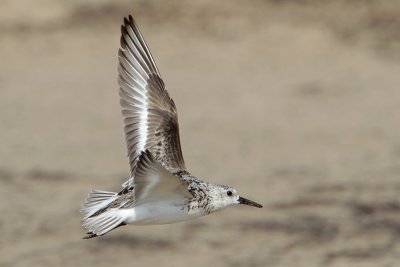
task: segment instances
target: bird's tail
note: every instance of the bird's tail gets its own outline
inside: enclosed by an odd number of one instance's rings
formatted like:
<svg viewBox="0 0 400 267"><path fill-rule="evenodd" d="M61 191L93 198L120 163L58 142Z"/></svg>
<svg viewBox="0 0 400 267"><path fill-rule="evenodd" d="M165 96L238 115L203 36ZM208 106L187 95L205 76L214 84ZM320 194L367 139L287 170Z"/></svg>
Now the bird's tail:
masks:
<svg viewBox="0 0 400 267"><path fill-rule="evenodd" d="M88 231L86 236L82 238L87 239L103 235L112 230L118 227L126 224L125 221L128 216L127 210L115 208L111 208L98 215L84 219L83 223L83 227Z"/></svg>
<svg viewBox="0 0 400 267"><path fill-rule="evenodd" d="M109 192L105 191L97 190L92 189L89 193L82 207L81 211L84 215L84 220L90 217L97 212L103 209L104 209L118 198L118 197L117 193L113 192Z"/></svg>
<svg viewBox="0 0 400 267"><path fill-rule="evenodd" d="M91 190L82 207L81 211L84 215L83 223L83 227L88 231L86 236L83 238L87 239L98 236L103 235L108 232L120 226L125 225L124 221L127 217L126 211L115 208L111 208L109 207L114 201L118 199L119 195L117 193L97 190Z"/></svg>

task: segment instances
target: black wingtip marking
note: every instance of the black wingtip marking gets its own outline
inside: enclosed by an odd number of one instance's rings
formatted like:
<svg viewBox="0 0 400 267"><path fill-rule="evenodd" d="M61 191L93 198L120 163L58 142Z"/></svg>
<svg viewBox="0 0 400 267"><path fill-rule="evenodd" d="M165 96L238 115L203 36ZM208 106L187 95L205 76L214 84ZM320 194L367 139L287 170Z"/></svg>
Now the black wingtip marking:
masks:
<svg viewBox="0 0 400 267"><path fill-rule="evenodd" d="M125 26L129 25L129 21L128 18L124 17L124 26Z"/></svg>
<svg viewBox="0 0 400 267"><path fill-rule="evenodd" d="M124 37L124 33L125 32L121 31L122 34L120 38L120 44L123 49L126 49L127 45L125 40Z"/></svg>

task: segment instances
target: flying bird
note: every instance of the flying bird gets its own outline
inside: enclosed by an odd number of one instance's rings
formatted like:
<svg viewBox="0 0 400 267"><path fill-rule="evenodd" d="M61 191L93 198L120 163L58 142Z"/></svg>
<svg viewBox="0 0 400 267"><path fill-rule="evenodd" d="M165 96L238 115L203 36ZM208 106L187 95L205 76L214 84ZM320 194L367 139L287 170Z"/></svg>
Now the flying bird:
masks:
<svg viewBox="0 0 400 267"><path fill-rule="evenodd" d="M178 119L176 106L166 89L163 81L151 54L133 18L125 18L121 30L120 48L118 52L119 63L118 68L118 77L120 101L123 116L124 128L130 167L130 178L122 184L122 190L118 193L91 189L80 211L84 214L83 226L87 231L86 239L101 236L120 226L129 224L138 225L151 225L173 223L203 216L235 204L242 204L262 208L262 205L242 197L237 192L233 187L206 182L193 175L187 170L181 150Z"/></svg>

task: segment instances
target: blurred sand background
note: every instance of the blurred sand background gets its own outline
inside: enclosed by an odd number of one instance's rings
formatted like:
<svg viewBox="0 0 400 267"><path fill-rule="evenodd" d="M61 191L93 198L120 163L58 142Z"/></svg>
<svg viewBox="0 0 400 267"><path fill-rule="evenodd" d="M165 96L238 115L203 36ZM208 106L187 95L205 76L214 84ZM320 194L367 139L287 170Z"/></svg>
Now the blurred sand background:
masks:
<svg viewBox="0 0 400 267"><path fill-rule="evenodd" d="M0 2L0 141L0 267L43 266L273 266L400 266L400 1L337 0L333 1L301 0L211 1L117 1L5 0ZM82 240L84 229L80 227L79 207L91 187L116 192L129 173L122 130L117 83L117 52L122 18L130 13L134 14L179 111L181 139L186 163L194 174L213 182L235 186L242 195L263 204L265 208L235 207L194 221L162 226L140 227L123 227L101 238Z"/></svg>

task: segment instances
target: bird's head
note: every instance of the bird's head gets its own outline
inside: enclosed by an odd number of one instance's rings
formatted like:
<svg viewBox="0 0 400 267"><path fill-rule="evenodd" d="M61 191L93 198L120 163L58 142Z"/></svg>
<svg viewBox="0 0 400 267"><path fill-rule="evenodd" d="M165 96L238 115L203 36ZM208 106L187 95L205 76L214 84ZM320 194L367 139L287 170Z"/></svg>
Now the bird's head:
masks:
<svg viewBox="0 0 400 267"><path fill-rule="evenodd" d="M233 205L240 204L247 205L259 208L262 208L263 206L255 202L248 199L242 197L238 194L237 190L229 186L215 185L213 192L211 195L212 196L213 210L217 210Z"/></svg>

